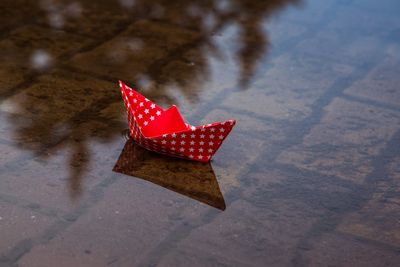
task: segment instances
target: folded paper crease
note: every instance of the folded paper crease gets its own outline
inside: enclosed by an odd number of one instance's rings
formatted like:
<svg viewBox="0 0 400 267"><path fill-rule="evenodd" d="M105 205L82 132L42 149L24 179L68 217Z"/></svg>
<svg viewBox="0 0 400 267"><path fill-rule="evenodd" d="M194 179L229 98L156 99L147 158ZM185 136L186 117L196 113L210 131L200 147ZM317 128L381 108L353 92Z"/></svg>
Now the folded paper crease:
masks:
<svg viewBox="0 0 400 267"><path fill-rule="evenodd" d="M204 162L210 161L225 139L230 133L236 122L234 119L197 126L191 125L184 121L180 113L178 108L174 105L165 110L154 103L125 84L121 81L119 81L122 96L127 110L129 127L131 136L135 142L146 149L171 156L193 160Z"/></svg>

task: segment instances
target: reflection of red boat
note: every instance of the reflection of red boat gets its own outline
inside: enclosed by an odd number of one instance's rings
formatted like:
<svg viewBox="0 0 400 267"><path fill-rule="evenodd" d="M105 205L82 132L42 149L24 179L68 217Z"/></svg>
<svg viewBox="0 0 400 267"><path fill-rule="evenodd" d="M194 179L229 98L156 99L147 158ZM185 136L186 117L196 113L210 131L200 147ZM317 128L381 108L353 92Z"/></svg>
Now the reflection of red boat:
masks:
<svg viewBox="0 0 400 267"><path fill-rule="evenodd" d="M193 126L185 123L179 112L178 108L174 105L168 109L164 110L143 96L120 81L119 82L124 102L127 109L130 134L136 143L149 150L168 155L197 161L208 162L216 152L232 129L236 122L235 120L231 120L198 126Z"/></svg>

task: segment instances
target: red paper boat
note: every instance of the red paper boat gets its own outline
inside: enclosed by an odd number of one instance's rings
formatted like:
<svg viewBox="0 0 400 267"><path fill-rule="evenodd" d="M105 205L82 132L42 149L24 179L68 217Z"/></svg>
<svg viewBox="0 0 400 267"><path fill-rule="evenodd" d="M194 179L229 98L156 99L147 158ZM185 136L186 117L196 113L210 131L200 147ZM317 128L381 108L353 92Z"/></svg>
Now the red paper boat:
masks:
<svg viewBox="0 0 400 267"><path fill-rule="evenodd" d="M171 156L193 160L204 162L208 162L219 148L232 129L236 122L235 120L231 120L198 126L193 126L185 122L179 112L178 108L174 105L165 110L155 104L137 92L120 81L120 86L123 99L127 109L130 134L136 143L149 150Z"/></svg>

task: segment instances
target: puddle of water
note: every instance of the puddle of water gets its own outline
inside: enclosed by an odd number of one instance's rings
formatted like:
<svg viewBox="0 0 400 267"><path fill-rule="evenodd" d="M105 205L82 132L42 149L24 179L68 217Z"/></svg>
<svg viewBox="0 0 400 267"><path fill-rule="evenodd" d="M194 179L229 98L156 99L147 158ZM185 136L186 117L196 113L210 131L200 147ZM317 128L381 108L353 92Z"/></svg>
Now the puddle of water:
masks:
<svg viewBox="0 0 400 267"><path fill-rule="evenodd" d="M45 266L56 260L68 266L83 266L214 265L351 265L376 266L382 264L396 266L400 262L398 251L399 178L398 171L399 160L400 96L398 88L400 67L399 6L396 0L374 1L370 0L328 1L307 0L241 1L128 1L51 1L5 0L0 3L0 209L0 229L3 234L0 244L0 264ZM137 86L142 94L165 107L176 103L191 124L200 124L235 117L239 124L221 148L211 164L201 164L164 157L144 150L120 134L128 126L118 86L118 79Z"/></svg>

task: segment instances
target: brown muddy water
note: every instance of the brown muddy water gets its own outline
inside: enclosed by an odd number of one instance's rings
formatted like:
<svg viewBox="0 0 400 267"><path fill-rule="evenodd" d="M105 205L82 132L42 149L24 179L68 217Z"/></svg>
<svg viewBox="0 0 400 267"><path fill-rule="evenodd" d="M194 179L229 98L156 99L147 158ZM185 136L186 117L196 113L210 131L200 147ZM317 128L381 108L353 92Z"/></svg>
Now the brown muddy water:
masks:
<svg viewBox="0 0 400 267"><path fill-rule="evenodd" d="M152 1L138 0L101 1L1 0L0 8L0 266L400 266L400 2L396 0L260 0ZM210 164L195 163L161 156L145 151L126 138L127 121L117 82L120 78L130 86L138 86L143 94L164 107L176 103L189 123L198 124L233 118L238 120L236 127Z"/></svg>

